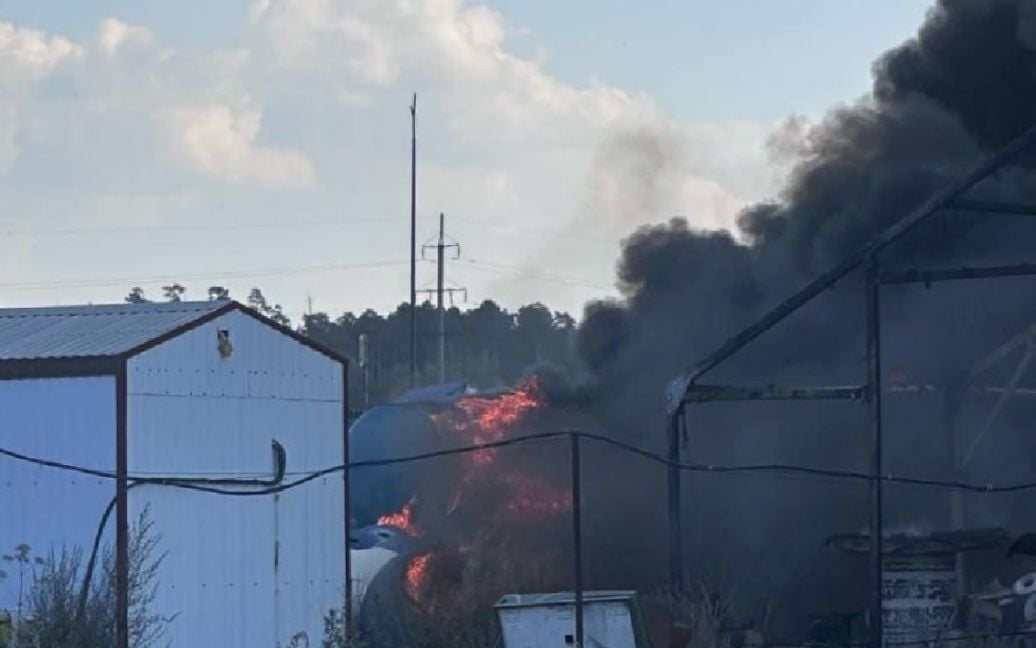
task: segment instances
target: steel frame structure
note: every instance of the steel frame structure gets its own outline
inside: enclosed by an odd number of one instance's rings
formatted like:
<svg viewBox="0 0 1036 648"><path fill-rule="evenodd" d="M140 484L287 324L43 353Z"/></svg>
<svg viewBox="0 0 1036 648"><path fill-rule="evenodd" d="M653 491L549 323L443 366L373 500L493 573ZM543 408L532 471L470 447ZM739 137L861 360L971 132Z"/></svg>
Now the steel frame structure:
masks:
<svg viewBox="0 0 1036 648"><path fill-rule="evenodd" d="M724 343L687 372L671 381L667 389L667 428L669 460L680 461L682 438L686 436L689 406L706 402L778 400L785 401L844 400L860 402L866 406L870 436L869 471L871 475L868 532L870 537L868 610L871 619L869 643L875 648L883 646L882 607L882 587L883 555L881 541L884 521L882 469L883 454L881 344L881 286L1024 276L1036 276L1036 263L970 268L915 269L895 272L883 270L881 254L887 247L909 235L921 224L949 211L1036 217L1036 206L968 198L967 192L1036 147L1036 125L935 194L909 214L887 228L850 258L823 274ZM758 338L844 278L862 268L864 272L865 313L863 322L866 342L866 372L860 385L849 386L775 387L750 387L702 384L700 380ZM670 467L668 477L669 555L670 578L676 586L686 581L683 539L681 470ZM1016 384L1001 388L1001 402L1017 393ZM1036 329L1027 332L1030 352ZM1019 366L1028 366L1029 352Z"/></svg>

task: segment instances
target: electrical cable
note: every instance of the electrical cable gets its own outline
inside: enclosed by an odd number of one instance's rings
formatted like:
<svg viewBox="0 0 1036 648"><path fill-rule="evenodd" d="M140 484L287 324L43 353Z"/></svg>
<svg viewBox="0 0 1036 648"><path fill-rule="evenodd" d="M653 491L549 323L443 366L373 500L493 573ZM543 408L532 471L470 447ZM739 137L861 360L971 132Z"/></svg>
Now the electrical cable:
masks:
<svg viewBox="0 0 1036 648"><path fill-rule="evenodd" d="M763 464L727 466L673 461L654 452L599 434L575 430L563 430L522 436L491 442L403 456L353 462L328 467L311 472L296 480L284 482L286 471L286 453L280 444L273 440L275 473L272 479L243 479L209 478L186 479L173 476L159 477L127 477L127 490L148 484L228 496L260 496L285 492L325 476L347 470L397 465L535 442L575 437L601 443L665 466L691 472L722 474L758 473L803 475L871 482L876 477L864 472L784 464ZM1036 489L1036 481L1016 483L1002 486L889 475L876 478L884 482L946 489L977 493L1005 493ZM31 464L107 479L119 479L115 473L32 456L0 447L0 455ZM78 614L84 615L88 592L104 530L117 503L114 497L105 509L97 529L78 600ZM251 490L234 490L223 486L259 486ZM904 642L896 646L909 646L914 642Z"/></svg>
<svg viewBox="0 0 1036 648"><path fill-rule="evenodd" d="M179 477L127 476L128 481L166 486L186 490L230 496L257 496L281 493L329 475L349 470L403 464L490 449L574 436L608 445L666 466L690 472L713 474L733 474L756 473L802 475L868 482L876 480L886 483L919 486L986 494L1017 492L1036 489L1036 480L1005 485L981 484L949 480L940 480L888 474L875 477L867 472L786 464L719 465L673 461L661 455L603 435L574 430L563 430L527 435L488 443L471 445L417 454L340 464L313 471L298 479L259 489L243 491L219 487L220 480L187 480ZM107 479L117 479L114 473L33 457L0 447L0 455L48 467L76 472Z"/></svg>
<svg viewBox="0 0 1036 648"><path fill-rule="evenodd" d="M169 480L185 485L196 484L216 485L257 486L265 488L275 487L283 482L287 467L287 454L283 446L275 439L271 441L274 463L274 474L270 479L254 478L193 478ZM103 534L118 499L117 495L112 497L100 518L84 573L77 603L77 618L82 619L85 615L89 589L92 582ZM34 463L51 467L70 469L74 467L60 462L38 460ZM136 487L150 483L166 483L164 482L152 482L148 479L130 481L127 485L126 492ZM8 456L27 457L18 453L3 450L2 453Z"/></svg>
<svg viewBox="0 0 1036 648"><path fill-rule="evenodd" d="M169 281L189 281L193 280L249 278L302 274L314 272L338 271L381 268L407 264L406 260L374 260L349 263L332 263L301 266L235 271L220 271L142 276L113 277L89 279L0 283L0 289L21 290L45 290L57 288L77 288L95 286L109 286L153 284Z"/></svg>

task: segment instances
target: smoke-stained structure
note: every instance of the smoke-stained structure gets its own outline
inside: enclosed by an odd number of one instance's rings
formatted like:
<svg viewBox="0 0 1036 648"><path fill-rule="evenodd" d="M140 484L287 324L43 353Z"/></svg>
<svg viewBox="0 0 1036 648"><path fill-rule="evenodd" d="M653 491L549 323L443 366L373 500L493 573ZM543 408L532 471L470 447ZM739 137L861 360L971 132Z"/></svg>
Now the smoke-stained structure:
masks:
<svg viewBox="0 0 1036 648"><path fill-rule="evenodd" d="M886 53L875 63L873 93L853 106L837 109L803 135L798 161L777 200L745 209L738 220L743 239L724 232L696 232L682 218L639 230L625 241L617 271L623 300L587 306L579 347L597 397L598 419L614 434L662 450L666 383L811 278L836 264L968 167L1036 123L1036 3L1029 0L942 0L934 7L915 38ZM978 444L971 460L955 470L947 434L970 443L993 404L990 391L964 389L964 378L978 360L1036 320L1031 279L886 289L884 297L885 364L889 382L929 387L888 397L886 404L886 467L890 473L1000 481L1031 476L1036 438L1028 429L1034 405L1014 400ZM687 551L694 570L736 585L745 613L774 602L790 627L802 627L806 614L861 609L866 577L851 559L822 550L825 536L864 528L866 491L861 484L767 477L693 476L686 481ZM853 404L749 404L697 406L690 414L688 452L694 460L721 463L779 462L854 469L866 468L867 440L864 411ZM862 281L850 277L754 344L716 374L728 383L857 384L864 374ZM885 252L886 267L923 267L1031 260L1036 241L1036 224L1023 218L960 213L941 218ZM632 519L663 534L664 508L642 505L665 498L660 468L643 466L626 473L639 478L642 488L620 487L603 480L590 490L589 516L610 509L611 555L637 556L636 537L622 532ZM897 487L887 491L887 525L900 528L939 529L951 525L950 498L945 492ZM1023 529L1036 523L1022 496L971 496L965 502L967 524ZM1031 158L979 186L977 193L991 199L1036 203ZM989 385L1003 384L1015 366L1000 367L985 377ZM645 559L648 573L659 566Z"/></svg>

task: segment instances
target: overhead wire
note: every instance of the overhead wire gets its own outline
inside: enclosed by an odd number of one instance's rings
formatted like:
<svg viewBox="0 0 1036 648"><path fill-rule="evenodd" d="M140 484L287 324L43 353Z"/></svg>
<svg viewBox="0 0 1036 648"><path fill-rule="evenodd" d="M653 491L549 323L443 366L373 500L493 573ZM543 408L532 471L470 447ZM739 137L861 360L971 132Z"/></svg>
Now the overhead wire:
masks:
<svg viewBox="0 0 1036 648"><path fill-rule="evenodd" d="M203 273L180 274L174 273L160 275L115 277L95 279L60 281L14 282L0 283L0 289L37 290L99 286L120 286L132 284L144 284L168 281L185 281L215 278L243 278L287 275L326 271L376 268L407 264L407 260L378 260L361 262L324 264L240 271L215 271Z"/></svg>
<svg viewBox="0 0 1036 648"><path fill-rule="evenodd" d="M1036 481L1005 485L982 484L890 475L876 476L863 472L786 464L718 465L674 461L656 453L604 435L577 430L559 430L515 437L507 439L402 456L365 460L330 466L310 472L295 480L285 481L286 471L285 454L279 444L274 443L276 475L270 480L198 479L169 475L160 477L136 475L126 477L127 490L149 484L223 496L240 497L266 496L291 490L324 477L349 470L399 465L486 450L575 437L597 442L669 467L691 472L714 474L762 474L804 476L870 482L879 478L882 482L941 488L984 494L1015 492L1036 489ZM43 467L112 480L120 479L116 473L26 454L0 447L0 456ZM83 611L104 530L116 504L116 498L112 498L103 512L94 538L86 575L81 586L77 608ZM259 486L245 490L226 487L233 484L243 487Z"/></svg>
<svg viewBox="0 0 1036 648"><path fill-rule="evenodd" d="M89 227L54 227L50 228L10 227L0 229L0 236L49 236L167 232L226 231L244 230L318 228L338 228L366 224L387 223L389 217L364 217L345 219L251 222L190 224L116 225ZM452 215L451 219L477 228L552 240L562 239L588 242L614 247L619 244L619 237L597 236L585 234L570 230L551 230Z"/></svg>
<svg viewBox="0 0 1036 648"><path fill-rule="evenodd" d="M462 258L460 262L475 269L511 276L521 279L600 289L601 290L614 290L614 286L571 275L540 271L535 269L497 263L478 259Z"/></svg>
<svg viewBox="0 0 1036 648"><path fill-rule="evenodd" d="M11 236L83 235L98 234L129 233L215 231L228 231L254 229L281 229L285 228L296 229L304 227L338 227L369 223L385 223L385 218L361 218L360 219L311 221L295 221L285 220L274 222L189 224L185 225L139 225L88 227L42 228L0 229L0 235Z"/></svg>
<svg viewBox="0 0 1036 648"><path fill-rule="evenodd" d="M521 436L487 443L469 445L416 454L359 461L335 465L312 471L299 478L272 486L246 490L228 488L196 482L172 475L158 477L154 476L130 475L126 477L127 481L165 486L180 489L236 497L256 496L282 493L327 476L348 470L391 466L474 452L563 438L577 437L611 446L662 465L690 472L710 474L763 474L811 476L848 481L871 482L876 480L886 483L953 490L972 493L997 494L1025 491L1036 489L1036 480L1003 485L974 483L955 480L942 480L890 474L875 476L867 472L778 463L726 465L673 461L659 454L601 434L575 430L560 430ZM115 473L27 455L0 447L0 455L21 461L106 479L119 479Z"/></svg>

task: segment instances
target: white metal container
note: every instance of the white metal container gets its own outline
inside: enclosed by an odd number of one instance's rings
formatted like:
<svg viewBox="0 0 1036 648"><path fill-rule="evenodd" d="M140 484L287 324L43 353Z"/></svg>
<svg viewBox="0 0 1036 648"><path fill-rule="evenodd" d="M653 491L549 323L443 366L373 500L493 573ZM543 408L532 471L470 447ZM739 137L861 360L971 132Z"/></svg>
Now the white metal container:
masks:
<svg viewBox="0 0 1036 648"><path fill-rule="evenodd" d="M569 648L576 645L574 594L569 592L546 594L515 594L502 597L495 606L502 631L504 648ZM635 591L594 591L584 593L584 642L586 647L605 648L649 648L648 637L637 605Z"/></svg>

